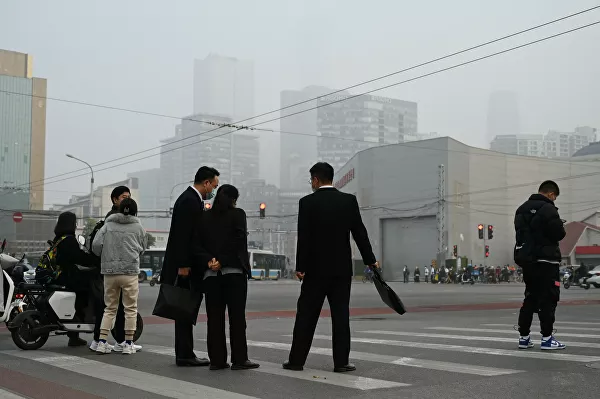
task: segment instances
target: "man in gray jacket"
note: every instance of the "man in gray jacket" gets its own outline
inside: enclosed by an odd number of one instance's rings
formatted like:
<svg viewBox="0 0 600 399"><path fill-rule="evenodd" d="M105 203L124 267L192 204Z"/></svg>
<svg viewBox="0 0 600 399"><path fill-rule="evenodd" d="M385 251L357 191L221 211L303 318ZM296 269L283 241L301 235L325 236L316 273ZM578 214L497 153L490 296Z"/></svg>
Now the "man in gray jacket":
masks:
<svg viewBox="0 0 600 399"><path fill-rule="evenodd" d="M146 233L137 217L137 204L132 198L122 200L119 209L120 213L113 214L106 219L105 225L101 228L93 242L93 252L101 258L101 272L104 276L104 289L106 306L100 329L100 339L96 352L103 353L110 353L111 349L106 340L114 322L121 294L125 310L125 343L123 347L123 354L134 354L133 337L136 329L137 311L137 303L139 291L138 277L140 266L140 256L144 251L147 244Z"/></svg>

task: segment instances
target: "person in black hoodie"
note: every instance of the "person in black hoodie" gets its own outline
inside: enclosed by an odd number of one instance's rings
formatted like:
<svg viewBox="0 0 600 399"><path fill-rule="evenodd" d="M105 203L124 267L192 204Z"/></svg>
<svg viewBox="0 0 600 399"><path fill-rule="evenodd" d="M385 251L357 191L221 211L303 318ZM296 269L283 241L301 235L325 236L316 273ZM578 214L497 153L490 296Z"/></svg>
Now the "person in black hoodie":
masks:
<svg viewBox="0 0 600 399"><path fill-rule="evenodd" d="M55 284L67 286L66 287L77 294L75 306L75 318L83 321L85 308L87 305L90 294L91 285L90 282L99 274L92 271L82 271L77 266L92 267L99 268L100 264L99 259L92 254L87 252L81 248L75 234L77 223L77 219L75 214L70 212L65 212L60 214L54 230L55 235L54 244L59 243L56 247L56 263L60 271ZM79 333L68 333L69 341L68 346L82 346L88 343L84 340L79 338Z"/></svg>
<svg viewBox="0 0 600 399"><path fill-rule="evenodd" d="M564 349L565 345L556 340L552 335L556 309L560 296L560 280L559 269L561 258L559 243L566 235L564 224L558 213L558 209L554 204L560 192L558 185L552 181L545 181L540 186L537 194L531 195L529 199L517 209L514 221L517 241L515 248L515 260L520 257L519 251L527 251L528 262L522 262L523 276L526 285L525 296L520 312L518 321L520 337L519 342L519 349L528 349L534 347L529 335L534 313L538 313L542 337L541 350L555 350Z"/></svg>

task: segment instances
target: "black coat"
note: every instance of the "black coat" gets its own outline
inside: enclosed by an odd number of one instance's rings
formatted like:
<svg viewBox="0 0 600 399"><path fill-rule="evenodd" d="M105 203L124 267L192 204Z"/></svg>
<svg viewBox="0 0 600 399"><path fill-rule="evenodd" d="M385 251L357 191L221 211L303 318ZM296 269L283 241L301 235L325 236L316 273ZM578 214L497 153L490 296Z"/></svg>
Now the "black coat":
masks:
<svg viewBox="0 0 600 399"><path fill-rule="evenodd" d="M249 275L250 271L247 242L247 221L246 214L243 209L236 208L221 212L213 210L206 212L203 216L203 224L210 227L201 231L202 242L206 252L203 261L206 265L214 257L220 262L222 267L228 267L240 269Z"/></svg>
<svg viewBox="0 0 600 399"><path fill-rule="evenodd" d="M201 244L202 219L204 211L203 201L195 189L189 187L179 197L174 204L169 236L161 274L161 283L173 285L177 276L179 268L191 267L191 277L195 288L201 289L204 272L207 268L207 263L202 261L206 256L206 252Z"/></svg>
<svg viewBox="0 0 600 399"><path fill-rule="evenodd" d="M81 271L77 266L78 265L85 267L91 267L100 268L100 259L87 251L82 250L79 243L74 235L67 235L58 245L56 249L57 253L56 258L56 263L61 271L56 284L64 285L73 290L86 290L89 285L89 281L99 273L99 269L93 273ZM60 236L55 238L54 242L60 239Z"/></svg>
<svg viewBox="0 0 600 399"><path fill-rule="evenodd" d="M561 255L559 243L566 235L564 224L558 213L558 209L550 199L540 194L533 194L530 198L517 209L514 222L517 235L517 241L519 241L519 235L529 227L534 244L532 255L536 261L547 262L559 264L561 260Z"/></svg>
<svg viewBox="0 0 600 399"><path fill-rule="evenodd" d="M296 270L308 274L317 273L329 276L353 276L353 264L350 240L351 233L360 252L365 265L370 265L376 262L368 236L367 230L363 224L357 200L354 195L343 193L334 188L321 188L314 193L301 199L299 205L297 251Z"/></svg>

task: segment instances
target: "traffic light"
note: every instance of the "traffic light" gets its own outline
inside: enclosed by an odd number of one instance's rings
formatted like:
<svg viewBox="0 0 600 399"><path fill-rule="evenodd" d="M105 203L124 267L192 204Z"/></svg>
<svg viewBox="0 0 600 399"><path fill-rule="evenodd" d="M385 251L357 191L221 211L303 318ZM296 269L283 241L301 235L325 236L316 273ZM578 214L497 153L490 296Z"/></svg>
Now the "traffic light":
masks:
<svg viewBox="0 0 600 399"><path fill-rule="evenodd" d="M483 228L484 230L484 226L483 224L479 224L478 227L478 235L479 239L483 239L484 237L484 233Z"/></svg>
<svg viewBox="0 0 600 399"><path fill-rule="evenodd" d="M489 245L486 245L485 248L485 257L488 258L490 254L489 247Z"/></svg>
<svg viewBox="0 0 600 399"><path fill-rule="evenodd" d="M488 239L492 239L493 237L493 227L492 225L488 225Z"/></svg>
<svg viewBox="0 0 600 399"><path fill-rule="evenodd" d="M261 203L259 206L259 215L260 219L264 219L265 218L266 210L266 203Z"/></svg>
<svg viewBox="0 0 600 399"><path fill-rule="evenodd" d="M453 254L455 258L458 257L458 247L459 246L455 245L453 247Z"/></svg>

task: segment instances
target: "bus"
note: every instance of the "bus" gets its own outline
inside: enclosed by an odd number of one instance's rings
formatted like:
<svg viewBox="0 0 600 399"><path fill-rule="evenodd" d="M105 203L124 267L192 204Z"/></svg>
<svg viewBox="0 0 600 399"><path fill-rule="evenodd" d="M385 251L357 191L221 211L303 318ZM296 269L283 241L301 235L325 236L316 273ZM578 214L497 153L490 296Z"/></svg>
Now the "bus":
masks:
<svg viewBox="0 0 600 399"><path fill-rule="evenodd" d="M147 249L141 256L140 263L140 268L139 281L143 282L151 279L153 275L161 270L163 264L166 248L153 248L155 247Z"/></svg>
<svg viewBox="0 0 600 399"><path fill-rule="evenodd" d="M271 251L251 249L248 252L250 267L251 265L251 278L254 280L278 280L282 275L286 267L286 259L285 255L278 255Z"/></svg>

